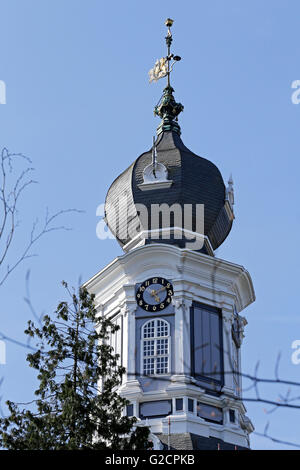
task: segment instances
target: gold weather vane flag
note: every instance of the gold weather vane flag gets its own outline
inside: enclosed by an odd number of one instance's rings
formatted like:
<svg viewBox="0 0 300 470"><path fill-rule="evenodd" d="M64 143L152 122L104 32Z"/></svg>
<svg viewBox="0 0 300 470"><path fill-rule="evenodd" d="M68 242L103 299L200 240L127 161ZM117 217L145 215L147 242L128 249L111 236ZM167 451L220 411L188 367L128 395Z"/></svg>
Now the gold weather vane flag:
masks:
<svg viewBox="0 0 300 470"><path fill-rule="evenodd" d="M165 77L168 73L168 63L167 58L162 58L159 60L157 60L154 66L149 72L149 84L153 81L157 81L161 78Z"/></svg>
<svg viewBox="0 0 300 470"><path fill-rule="evenodd" d="M173 24L173 20L168 17L165 23L168 29L167 36L165 37L166 41L167 49L167 56L160 59L156 61L154 66L149 72L149 84L153 81L157 81L161 78L167 76L168 78L167 82L167 86L170 87L170 74L176 61L180 61L181 57L170 53L170 47L173 41L172 34L170 29ZM171 60L173 62L170 64Z"/></svg>

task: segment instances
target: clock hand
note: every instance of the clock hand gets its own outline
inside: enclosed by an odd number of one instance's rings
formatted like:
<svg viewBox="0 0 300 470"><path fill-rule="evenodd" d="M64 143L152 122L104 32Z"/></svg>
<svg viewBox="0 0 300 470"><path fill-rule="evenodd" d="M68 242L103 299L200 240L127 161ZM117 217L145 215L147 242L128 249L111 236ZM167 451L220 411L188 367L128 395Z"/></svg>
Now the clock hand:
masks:
<svg viewBox="0 0 300 470"><path fill-rule="evenodd" d="M156 293L159 293L167 289L166 288L164 285L163 287L159 289Z"/></svg>
<svg viewBox="0 0 300 470"><path fill-rule="evenodd" d="M160 302L160 299L157 295L157 293L160 291L156 291L153 289L152 291L151 289L150 295L154 297L156 302Z"/></svg>

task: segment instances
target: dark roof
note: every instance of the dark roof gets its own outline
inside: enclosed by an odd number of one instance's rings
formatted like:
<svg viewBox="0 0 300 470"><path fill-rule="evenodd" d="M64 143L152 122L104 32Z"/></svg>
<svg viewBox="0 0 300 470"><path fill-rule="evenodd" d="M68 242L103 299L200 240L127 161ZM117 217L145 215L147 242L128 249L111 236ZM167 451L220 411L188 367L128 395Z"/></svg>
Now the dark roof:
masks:
<svg viewBox="0 0 300 470"><path fill-rule="evenodd" d="M152 162L152 149L144 153L112 183L107 194L105 212L107 223L110 229L122 246L129 242L138 231L150 229L150 217L148 224L137 213L135 204L144 204L149 211L151 205L166 203L170 206L175 203L179 203L183 209L184 204L192 204L193 209L192 216L192 230L196 231L196 204L204 204L204 234L208 236L213 249L217 248L227 236L232 225L225 210L225 187L221 173L215 165L207 159L197 156L186 147L177 133L170 131L161 134L157 139L156 146L158 154L157 159L159 163L163 163L168 171L168 179L173 181L171 187L166 188L143 191L138 187L143 181L143 172L146 166ZM170 239L166 241L183 247L186 242ZM147 243L156 242L161 242L166 240L149 239ZM128 235L128 226L131 231Z"/></svg>
<svg viewBox="0 0 300 470"><path fill-rule="evenodd" d="M190 433L180 433L176 434L170 434L170 437L166 434L156 434L159 439L164 446L164 450L168 450L168 441L170 445L170 450L249 450L248 448L240 446L235 446L235 445L214 437L209 437L209 438Z"/></svg>

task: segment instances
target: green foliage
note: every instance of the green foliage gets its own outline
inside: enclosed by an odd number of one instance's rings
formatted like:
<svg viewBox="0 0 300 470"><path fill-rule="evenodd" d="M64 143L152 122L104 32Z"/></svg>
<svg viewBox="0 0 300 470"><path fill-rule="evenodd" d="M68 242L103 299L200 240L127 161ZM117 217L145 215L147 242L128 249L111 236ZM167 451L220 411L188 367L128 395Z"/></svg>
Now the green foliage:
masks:
<svg viewBox="0 0 300 470"><path fill-rule="evenodd" d="M97 314L94 304L94 295L90 295L86 289L81 288L77 295L69 290L67 284L63 283L72 299L70 303L62 302L57 307L55 321L46 315L43 320L42 325L39 329L30 320L25 333L36 340L36 352L27 355L27 361L38 373L39 386L35 392L37 398L20 410L19 405L8 401L9 416L0 420L0 443L2 447L12 450L26 450L31 449L48 450L71 449L143 449L148 447L149 428L139 427L132 431L137 418L124 416L123 411L128 402L115 391L120 385L125 369L118 365L118 357L108 343L109 333L113 333L119 328L109 320Z"/></svg>

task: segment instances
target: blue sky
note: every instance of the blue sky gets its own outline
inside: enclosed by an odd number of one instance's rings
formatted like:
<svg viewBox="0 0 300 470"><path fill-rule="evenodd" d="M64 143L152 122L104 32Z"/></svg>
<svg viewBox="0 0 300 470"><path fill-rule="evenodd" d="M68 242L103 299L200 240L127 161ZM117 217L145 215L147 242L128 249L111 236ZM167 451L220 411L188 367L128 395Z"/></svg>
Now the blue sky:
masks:
<svg viewBox="0 0 300 470"><path fill-rule="evenodd" d="M0 291L0 331L21 341L25 339L23 332L30 313L24 301L26 272L30 268L31 298L37 311L52 312L64 295L61 279L77 286L79 276L86 280L122 252L115 240L98 240L96 236L96 208L104 199L111 181L140 154L150 148L153 134L159 122L153 115L153 107L160 97L164 82L148 85L147 72L164 53L165 17L173 17L173 51L184 59L176 67L173 80L176 99L184 104L185 109L180 118L183 142L194 152L211 160L218 166L226 181L232 171L234 181L236 220L231 234L218 251L217 256L244 265L252 276L258 300L244 312L249 322L243 348L243 371L251 374L259 359L261 377L273 377L277 354L281 352L280 377L300 381L300 367L291 363L291 343L300 337L300 315L297 297L299 290L299 152L300 105L291 103L292 82L300 78L299 18L300 6L298 0L259 0L164 1L41 0L0 0L0 77L7 85L7 104L0 106L0 146L26 154L32 159L38 184L28 190L20 208L21 225L11 255L18 255L36 217L43 219L46 207L52 212L69 208L82 209L85 213L65 215L60 221L74 230L49 233L33 250L40 255L27 261L11 276ZM5 377L2 388L3 400L24 401L31 398L35 380L25 361L26 350L7 342L7 365L0 365L0 375ZM245 403L258 432L262 432L266 423L270 419L270 433L278 439L299 443L300 411L280 410L270 415L266 415L264 404ZM253 435L252 448L290 448ZM262 396L277 399L278 393L262 386Z"/></svg>

